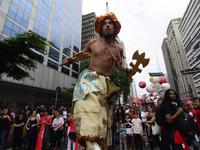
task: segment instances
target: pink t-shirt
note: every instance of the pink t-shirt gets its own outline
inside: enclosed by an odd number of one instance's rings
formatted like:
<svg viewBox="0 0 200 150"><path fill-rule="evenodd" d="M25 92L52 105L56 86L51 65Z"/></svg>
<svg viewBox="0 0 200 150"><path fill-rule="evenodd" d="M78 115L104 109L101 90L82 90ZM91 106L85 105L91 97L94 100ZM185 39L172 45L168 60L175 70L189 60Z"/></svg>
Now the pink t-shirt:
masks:
<svg viewBox="0 0 200 150"><path fill-rule="evenodd" d="M64 124L64 120L61 116L59 119L59 120L56 118L54 119L52 124L57 127L61 125L62 124ZM64 127L63 126L59 128L57 129L59 130L63 130Z"/></svg>

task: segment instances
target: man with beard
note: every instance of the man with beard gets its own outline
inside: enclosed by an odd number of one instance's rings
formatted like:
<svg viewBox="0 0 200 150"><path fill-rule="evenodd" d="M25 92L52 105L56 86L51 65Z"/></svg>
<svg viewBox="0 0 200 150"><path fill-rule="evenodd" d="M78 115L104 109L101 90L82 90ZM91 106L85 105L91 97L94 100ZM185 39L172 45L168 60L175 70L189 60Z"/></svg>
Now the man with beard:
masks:
<svg viewBox="0 0 200 150"><path fill-rule="evenodd" d="M101 147L106 148L112 144L111 135L111 126L113 111L113 101L114 97L118 92L119 88L114 85L110 78L112 75L112 70L115 64L119 70L128 74L135 75L135 70L127 68L122 65L123 50L120 46L116 44L115 39L120 30L121 25L114 13L110 12L108 14L97 17L95 24L95 30L100 34L101 38L95 39L90 40L85 47L82 52L90 52L91 54L89 68L84 70L80 75L74 90L73 101L73 113L75 129L78 139L78 141L81 146L86 146L90 150L95 150ZM64 59L64 63L69 64L74 63L68 58Z"/></svg>

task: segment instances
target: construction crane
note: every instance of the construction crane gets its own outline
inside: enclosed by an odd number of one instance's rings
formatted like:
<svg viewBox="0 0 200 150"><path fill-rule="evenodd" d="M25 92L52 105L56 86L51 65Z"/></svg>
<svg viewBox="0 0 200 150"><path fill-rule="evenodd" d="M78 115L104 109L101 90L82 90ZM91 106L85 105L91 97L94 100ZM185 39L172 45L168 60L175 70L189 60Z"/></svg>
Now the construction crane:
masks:
<svg viewBox="0 0 200 150"><path fill-rule="evenodd" d="M109 0L106 0L106 14L109 12L108 1Z"/></svg>

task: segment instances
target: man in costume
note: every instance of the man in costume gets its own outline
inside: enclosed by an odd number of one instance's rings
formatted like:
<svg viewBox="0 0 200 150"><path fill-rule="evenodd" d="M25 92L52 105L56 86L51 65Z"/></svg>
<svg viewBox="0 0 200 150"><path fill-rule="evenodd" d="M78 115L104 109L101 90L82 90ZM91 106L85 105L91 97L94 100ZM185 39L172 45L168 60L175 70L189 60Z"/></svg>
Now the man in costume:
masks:
<svg viewBox="0 0 200 150"><path fill-rule="evenodd" d="M113 113L113 101L114 97L118 92L119 88L115 86L113 82L109 79L112 75L112 71L114 64L117 66L120 71L130 74L134 75L135 73L134 69L125 68L122 64L123 49L115 43L115 38L120 31L121 25L114 13L110 12L105 15L98 16L95 25L95 30L100 34L101 38L95 39L90 40L85 47L82 52L90 52L91 54L89 68L84 70L80 75L74 90L73 101L73 113L75 129L78 139L80 145L86 146L87 150L96 150L99 146L105 148L112 144L111 135L111 125ZM65 64L70 64L74 62L67 58L64 61Z"/></svg>

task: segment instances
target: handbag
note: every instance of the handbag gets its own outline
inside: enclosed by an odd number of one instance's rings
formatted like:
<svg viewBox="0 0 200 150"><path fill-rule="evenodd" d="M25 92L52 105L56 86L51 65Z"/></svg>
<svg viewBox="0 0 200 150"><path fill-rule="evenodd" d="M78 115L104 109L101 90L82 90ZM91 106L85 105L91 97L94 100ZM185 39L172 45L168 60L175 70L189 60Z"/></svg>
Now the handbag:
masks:
<svg viewBox="0 0 200 150"><path fill-rule="evenodd" d="M151 127L153 136L154 135L160 135L161 133L161 128L155 121L153 126L152 124Z"/></svg>

